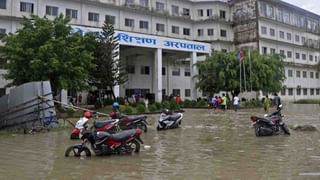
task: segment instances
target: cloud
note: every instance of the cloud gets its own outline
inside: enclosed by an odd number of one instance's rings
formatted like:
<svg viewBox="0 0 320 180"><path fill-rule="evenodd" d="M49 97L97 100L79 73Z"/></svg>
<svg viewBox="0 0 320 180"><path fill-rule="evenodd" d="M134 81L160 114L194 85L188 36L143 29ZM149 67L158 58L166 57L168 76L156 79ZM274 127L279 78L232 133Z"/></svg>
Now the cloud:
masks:
<svg viewBox="0 0 320 180"><path fill-rule="evenodd" d="M282 0L296 6L300 7L306 10L310 11L319 15L320 15L320 6L318 6L319 2L319 0Z"/></svg>

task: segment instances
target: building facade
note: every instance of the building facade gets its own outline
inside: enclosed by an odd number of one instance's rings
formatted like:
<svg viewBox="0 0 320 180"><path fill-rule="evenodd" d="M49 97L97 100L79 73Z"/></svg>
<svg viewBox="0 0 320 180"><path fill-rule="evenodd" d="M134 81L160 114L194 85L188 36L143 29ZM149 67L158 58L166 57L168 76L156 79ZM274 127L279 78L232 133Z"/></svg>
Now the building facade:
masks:
<svg viewBox="0 0 320 180"><path fill-rule="evenodd" d="M319 30L320 16L283 2L272 0L236 0L232 1L224 0L216 0L212 1L206 0L0 0L0 33L15 32L20 26L19 21L21 17L33 14L54 18L61 13L71 18L71 24L76 27L91 28L98 28L102 26L105 19L111 19L116 30L123 33L132 33L131 36L142 36L146 38L154 38L156 42L161 40L177 42L181 44L173 44L172 48L159 48L146 45L134 45L134 42L120 44L120 58L126 62L129 74L129 81L119 87L119 96L130 96L136 93L154 93L159 101L164 95L179 94L184 98L194 99L202 94L195 92L194 82L191 77L197 73L192 64L202 59L211 51L232 51L241 47L256 48L262 53L277 53L286 55L286 78L283 91L279 94L285 99L292 100L304 98L319 98L320 85L318 64L320 60L319 47L320 34ZM211 49L201 52L194 49L182 50L180 46L200 43ZM5 93L4 85L9 83L0 77L0 93ZM5 74L6 70L0 70L0 76ZM0 62L0 69L4 63Z"/></svg>

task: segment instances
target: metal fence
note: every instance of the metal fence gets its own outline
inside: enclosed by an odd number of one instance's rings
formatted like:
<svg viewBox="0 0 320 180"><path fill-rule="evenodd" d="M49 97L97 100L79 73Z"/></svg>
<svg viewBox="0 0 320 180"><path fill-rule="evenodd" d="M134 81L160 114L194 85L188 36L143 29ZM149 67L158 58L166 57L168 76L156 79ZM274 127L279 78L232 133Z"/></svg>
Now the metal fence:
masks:
<svg viewBox="0 0 320 180"><path fill-rule="evenodd" d="M49 81L43 81L39 82L30 82L11 89L10 93L0 98L0 130L5 129L26 129L31 128L37 126L47 126L52 121L56 121L56 114L53 101L52 100L53 97L52 94L51 86ZM40 96L46 98L39 98Z"/></svg>

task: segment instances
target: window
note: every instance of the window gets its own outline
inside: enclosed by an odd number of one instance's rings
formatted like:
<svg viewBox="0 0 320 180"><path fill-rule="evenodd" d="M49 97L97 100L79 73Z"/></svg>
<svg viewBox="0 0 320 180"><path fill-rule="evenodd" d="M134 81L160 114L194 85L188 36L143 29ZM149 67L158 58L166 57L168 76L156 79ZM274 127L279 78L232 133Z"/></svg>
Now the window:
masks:
<svg viewBox="0 0 320 180"><path fill-rule="evenodd" d="M295 57L296 59L300 59L300 54L299 53L295 53Z"/></svg>
<svg viewBox="0 0 320 180"><path fill-rule="evenodd" d="M177 26L172 26L172 33L177 34L179 34L179 27Z"/></svg>
<svg viewBox="0 0 320 180"><path fill-rule="evenodd" d="M134 4L134 0L126 0L125 3L127 5L133 5Z"/></svg>
<svg viewBox="0 0 320 180"><path fill-rule="evenodd" d="M163 100L166 95L166 89L162 89L162 94Z"/></svg>
<svg viewBox="0 0 320 180"><path fill-rule="evenodd" d="M276 52L277 51L273 48L270 48L270 52L271 54L275 54Z"/></svg>
<svg viewBox="0 0 320 180"><path fill-rule="evenodd" d="M299 78L300 78L300 71L296 71L296 77Z"/></svg>
<svg viewBox="0 0 320 180"><path fill-rule="evenodd" d="M139 24L140 29L148 29L148 21L140 21Z"/></svg>
<svg viewBox="0 0 320 180"><path fill-rule="evenodd" d="M291 51L287 51L287 58L292 58L292 52Z"/></svg>
<svg viewBox="0 0 320 180"><path fill-rule="evenodd" d="M163 32L165 32L165 25L163 24L157 23L156 26L156 31Z"/></svg>
<svg viewBox="0 0 320 180"><path fill-rule="evenodd" d="M149 0L140 0L140 5L143 7L149 7Z"/></svg>
<svg viewBox="0 0 320 180"><path fill-rule="evenodd" d="M181 95L180 94L180 89L173 89L173 94L172 92L173 96Z"/></svg>
<svg viewBox="0 0 320 180"><path fill-rule="evenodd" d="M310 78L312 78L313 80L314 76L314 72L310 72Z"/></svg>
<svg viewBox="0 0 320 180"><path fill-rule="evenodd" d="M303 43L305 42L305 37L301 37L302 44Z"/></svg>
<svg viewBox="0 0 320 180"><path fill-rule="evenodd" d="M302 60L306 60L306 54L302 54Z"/></svg>
<svg viewBox="0 0 320 180"><path fill-rule="evenodd" d="M303 78L307 78L307 72L305 71L303 71Z"/></svg>
<svg viewBox="0 0 320 180"><path fill-rule="evenodd" d="M105 20L109 23L114 25L115 23L115 16L107 15L105 15Z"/></svg>
<svg viewBox="0 0 320 180"><path fill-rule="evenodd" d="M316 72L315 75L316 79L319 79L319 72Z"/></svg>
<svg viewBox="0 0 320 180"><path fill-rule="evenodd" d="M316 89L316 95L320 95L320 89Z"/></svg>
<svg viewBox="0 0 320 180"><path fill-rule="evenodd" d="M214 34L214 29L208 29L208 36L213 36Z"/></svg>
<svg viewBox="0 0 320 180"><path fill-rule="evenodd" d="M190 9L184 8L183 9L183 16L190 16Z"/></svg>
<svg viewBox="0 0 320 180"><path fill-rule="evenodd" d="M180 68L173 68L172 72L172 76L180 76Z"/></svg>
<svg viewBox="0 0 320 180"><path fill-rule="evenodd" d="M295 35L295 40L296 42L300 42L300 36L299 35Z"/></svg>
<svg viewBox="0 0 320 180"><path fill-rule="evenodd" d="M299 95L301 95L301 89L299 88L296 89L296 94Z"/></svg>
<svg viewBox="0 0 320 180"><path fill-rule="evenodd" d="M283 31L279 31L279 37L282 39L284 39L284 32Z"/></svg>
<svg viewBox="0 0 320 180"><path fill-rule="evenodd" d="M20 11L23 12L33 13L34 11L34 4L32 3L24 2L20 2Z"/></svg>
<svg viewBox="0 0 320 180"><path fill-rule="evenodd" d="M293 71L292 70L288 70L288 77L293 77Z"/></svg>
<svg viewBox="0 0 320 180"><path fill-rule="evenodd" d="M166 68L164 67L162 67L162 75L165 76L166 74Z"/></svg>
<svg viewBox="0 0 320 180"><path fill-rule="evenodd" d="M267 28L263 26L261 26L261 33L263 34L267 34Z"/></svg>
<svg viewBox="0 0 320 180"><path fill-rule="evenodd" d="M293 88L289 88L288 91L289 96L292 96L293 94Z"/></svg>
<svg viewBox="0 0 320 180"><path fill-rule="evenodd" d="M66 9L66 17L69 17L71 19L77 19L77 10L71 9Z"/></svg>
<svg viewBox="0 0 320 180"><path fill-rule="evenodd" d="M191 90L189 89L185 89L185 97L190 97L191 95Z"/></svg>
<svg viewBox="0 0 320 180"><path fill-rule="evenodd" d="M125 26L130 27L134 27L134 19L125 18Z"/></svg>
<svg viewBox="0 0 320 180"><path fill-rule="evenodd" d="M141 69L141 74L148 75L150 74L150 67L148 66L142 66Z"/></svg>
<svg viewBox="0 0 320 180"><path fill-rule="evenodd" d="M316 55L315 58L315 62L317 62L318 57Z"/></svg>
<svg viewBox="0 0 320 180"><path fill-rule="evenodd" d="M220 31L220 36L223 37L227 37L227 31L222 29Z"/></svg>
<svg viewBox="0 0 320 180"><path fill-rule="evenodd" d="M304 88L303 91L303 95L307 95L308 93L307 94L308 89Z"/></svg>
<svg viewBox="0 0 320 180"><path fill-rule="evenodd" d="M198 29L198 36L203 36L203 29Z"/></svg>
<svg viewBox="0 0 320 180"><path fill-rule="evenodd" d="M227 52L227 49L221 49L221 52Z"/></svg>
<svg viewBox="0 0 320 180"><path fill-rule="evenodd" d="M212 17L212 9L207 9L207 15L208 17Z"/></svg>
<svg viewBox="0 0 320 180"><path fill-rule="evenodd" d="M8 1L4 0L0 0L0 9L6 9L6 2Z"/></svg>
<svg viewBox="0 0 320 180"><path fill-rule="evenodd" d="M159 12L164 12L165 4L161 2L156 2L156 11Z"/></svg>
<svg viewBox="0 0 320 180"><path fill-rule="evenodd" d="M286 95L286 88L283 88L281 91L281 95L284 96Z"/></svg>
<svg viewBox="0 0 320 180"><path fill-rule="evenodd" d="M285 56L285 51L283 50L278 51L281 53L279 54Z"/></svg>
<svg viewBox="0 0 320 180"><path fill-rule="evenodd" d="M287 33L287 40L291 40L291 33Z"/></svg>
<svg viewBox="0 0 320 180"><path fill-rule="evenodd" d="M188 28L183 28L183 35L191 36L190 35L190 29Z"/></svg>
<svg viewBox="0 0 320 180"><path fill-rule="evenodd" d="M270 36L275 36L275 30L271 28L270 29Z"/></svg>
<svg viewBox="0 0 320 180"><path fill-rule="evenodd" d="M89 12L88 15L88 21L90 21L99 22L99 14L97 13Z"/></svg>
<svg viewBox="0 0 320 180"><path fill-rule="evenodd" d="M220 10L220 18L222 19L226 19L226 11Z"/></svg>
<svg viewBox="0 0 320 180"><path fill-rule="evenodd" d="M5 35L6 35L6 29L0 28L0 35L1 37Z"/></svg>
<svg viewBox="0 0 320 180"><path fill-rule="evenodd" d="M190 68L185 68L185 73L184 73L186 77L190 77L191 75Z"/></svg>
<svg viewBox="0 0 320 180"><path fill-rule="evenodd" d="M58 14L58 7L50 6L46 6L46 15L55 16L59 15Z"/></svg>
<svg viewBox="0 0 320 180"><path fill-rule="evenodd" d="M312 87L310 90L310 95L312 95L313 97L314 93L314 89Z"/></svg>
<svg viewBox="0 0 320 180"><path fill-rule="evenodd" d="M127 65L127 70L128 74L135 74L135 65Z"/></svg>
<svg viewBox="0 0 320 180"><path fill-rule="evenodd" d="M267 54L267 47L262 47L262 54Z"/></svg>
<svg viewBox="0 0 320 180"><path fill-rule="evenodd" d="M179 15L179 7L178 6L172 5L172 15L177 16Z"/></svg>
<svg viewBox="0 0 320 180"><path fill-rule="evenodd" d="M311 55L309 55L309 60L312 61L313 61L313 56Z"/></svg>
<svg viewBox="0 0 320 180"><path fill-rule="evenodd" d="M199 9L197 10L198 14L199 17L203 17L203 9Z"/></svg>

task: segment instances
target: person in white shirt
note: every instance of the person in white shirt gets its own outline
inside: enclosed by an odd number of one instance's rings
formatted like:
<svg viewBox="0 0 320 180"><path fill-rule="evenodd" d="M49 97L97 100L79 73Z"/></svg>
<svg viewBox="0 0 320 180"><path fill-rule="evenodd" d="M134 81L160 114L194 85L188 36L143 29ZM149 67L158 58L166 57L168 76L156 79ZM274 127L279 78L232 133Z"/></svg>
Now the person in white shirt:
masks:
<svg viewBox="0 0 320 180"><path fill-rule="evenodd" d="M235 112L239 111L238 110L239 104L239 99L237 95L235 95L233 99L233 103Z"/></svg>

